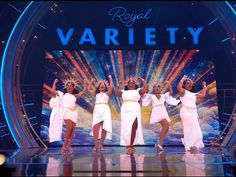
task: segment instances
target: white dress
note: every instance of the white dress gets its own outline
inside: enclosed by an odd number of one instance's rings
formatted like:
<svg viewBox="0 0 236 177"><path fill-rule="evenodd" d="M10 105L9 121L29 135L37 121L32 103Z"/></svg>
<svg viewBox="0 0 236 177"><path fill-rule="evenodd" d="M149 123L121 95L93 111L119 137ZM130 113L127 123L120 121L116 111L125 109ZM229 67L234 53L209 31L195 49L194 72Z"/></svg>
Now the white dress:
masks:
<svg viewBox="0 0 236 177"><path fill-rule="evenodd" d="M154 124L159 122L164 119L166 119L169 123L170 121L170 119L165 106L164 103L166 102L171 105L176 105L181 101L179 100L178 100L169 95L169 92L164 93L166 94L161 94L161 96L159 100L154 94L144 94L142 98L142 104L143 106L147 106L150 104L152 104L153 108L152 109L150 121L150 124Z"/></svg>
<svg viewBox="0 0 236 177"><path fill-rule="evenodd" d="M106 139L112 140L112 121L110 109L108 104L109 98L109 96L105 93L99 93L97 94L96 95L95 104L93 112L93 119L92 130L90 133L90 135L93 135L93 129L94 125L98 124L99 122L103 122L102 129L100 126L99 135L99 140L101 137L101 133L103 128L106 132Z"/></svg>
<svg viewBox="0 0 236 177"><path fill-rule="evenodd" d="M190 147L193 146L200 148L204 147L203 140L203 136L198 119L198 115L196 107L196 94L198 93L193 93L187 90L185 90L185 93L183 97L180 97L181 103L182 101L182 106L180 110L180 117L182 121L183 127L184 138L182 140L183 145L184 143L185 149L186 150L190 150Z"/></svg>
<svg viewBox="0 0 236 177"><path fill-rule="evenodd" d="M52 109L50 116L49 133L49 141L50 143L56 141L61 141L62 131L63 124L62 111L62 101L63 93L59 91L58 90L58 95L55 97L50 99L49 104Z"/></svg>
<svg viewBox="0 0 236 177"><path fill-rule="evenodd" d="M133 145L138 145L136 144L143 145L144 143L143 134L142 130L141 117L141 110L139 102L138 102L140 99L139 89L135 90L128 90L122 91L122 98L123 102L121 108L121 130L120 145L126 146L130 145L131 134L132 130L132 126L136 118L137 118L138 127L137 128L135 139Z"/></svg>
<svg viewBox="0 0 236 177"><path fill-rule="evenodd" d="M63 119L66 120L70 120L76 124L78 120L78 110L77 106L78 107L76 103L76 98L73 94L67 93L66 92L63 96L62 100L63 104Z"/></svg>

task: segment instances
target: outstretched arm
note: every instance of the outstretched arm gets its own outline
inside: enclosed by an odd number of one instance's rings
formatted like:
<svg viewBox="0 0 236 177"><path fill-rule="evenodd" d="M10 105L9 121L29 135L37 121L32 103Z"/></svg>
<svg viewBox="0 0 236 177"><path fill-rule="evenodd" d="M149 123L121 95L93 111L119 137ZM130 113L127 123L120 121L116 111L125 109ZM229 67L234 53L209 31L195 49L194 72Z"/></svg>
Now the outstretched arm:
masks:
<svg viewBox="0 0 236 177"><path fill-rule="evenodd" d="M203 87L201 91L197 94L196 95L197 98L204 98L206 95L207 88L206 83L204 80L202 83Z"/></svg>
<svg viewBox="0 0 236 177"><path fill-rule="evenodd" d="M116 88L114 90L114 94L119 97L123 96L122 95L122 92L120 90L120 83L118 83Z"/></svg>
<svg viewBox="0 0 236 177"><path fill-rule="evenodd" d="M179 82L177 86L177 89L180 96L183 97L185 93L184 89L183 88L183 83L186 78L187 80L187 76L185 75L184 75Z"/></svg>
<svg viewBox="0 0 236 177"><path fill-rule="evenodd" d="M52 94L54 98L57 94L58 96L58 91L56 89L57 83L59 82L58 79L55 79L53 83L52 88L50 87L47 88Z"/></svg>
<svg viewBox="0 0 236 177"><path fill-rule="evenodd" d="M107 95L110 96L113 90L114 86L111 75L109 75L108 78L109 78L109 82L110 86L108 92L107 90Z"/></svg>
<svg viewBox="0 0 236 177"><path fill-rule="evenodd" d="M80 93L76 94L75 95L76 98L78 99L79 98L86 93L87 87L87 82L85 78L84 80L84 88Z"/></svg>
<svg viewBox="0 0 236 177"><path fill-rule="evenodd" d="M92 86L94 82L94 79L90 79L92 80L89 82L88 88L88 92L94 96L96 95L96 93L94 89L93 90Z"/></svg>
<svg viewBox="0 0 236 177"><path fill-rule="evenodd" d="M145 80L143 78L139 77L138 79L142 81L143 86L144 87L139 90L139 93L142 97L143 94L148 92L149 91L149 87Z"/></svg>
<svg viewBox="0 0 236 177"><path fill-rule="evenodd" d="M173 88L170 82L168 81L167 81L164 83L168 86L169 90L169 95L171 96L173 93Z"/></svg>

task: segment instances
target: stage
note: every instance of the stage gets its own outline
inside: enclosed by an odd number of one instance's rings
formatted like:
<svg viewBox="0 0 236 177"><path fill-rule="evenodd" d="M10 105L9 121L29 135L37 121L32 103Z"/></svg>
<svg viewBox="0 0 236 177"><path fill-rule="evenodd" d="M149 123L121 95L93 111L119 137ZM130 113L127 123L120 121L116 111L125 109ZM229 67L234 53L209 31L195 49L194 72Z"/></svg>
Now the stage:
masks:
<svg viewBox="0 0 236 177"><path fill-rule="evenodd" d="M206 147L197 152L185 152L184 148L180 146L176 147L165 147L165 151L159 152L152 146L142 146L136 147L136 152L132 155L127 155L125 147L115 146L105 146L105 151L101 152L99 151L95 153L92 150L92 146L78 146L73 148L73 155L62 155L60 151L60 147L56 147L45 149L21 149L4 151L8 156L6 164L8 168L14 168L13 176L234 176L236 166L235 151L236 149L216 147Z"/></svg>

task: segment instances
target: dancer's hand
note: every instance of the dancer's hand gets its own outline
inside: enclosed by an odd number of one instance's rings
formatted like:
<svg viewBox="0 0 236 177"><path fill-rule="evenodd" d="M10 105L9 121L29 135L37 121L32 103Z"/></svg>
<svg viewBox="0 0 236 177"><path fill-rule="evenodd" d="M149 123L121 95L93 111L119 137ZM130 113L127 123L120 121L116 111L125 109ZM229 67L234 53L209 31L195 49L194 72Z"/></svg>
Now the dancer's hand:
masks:
<svg viewBox="0 0 236 177"><path fill-rule="evenodd" d="M188 78L187 74L186 76L185 74L181 79L180 81L182 82Z"/></svg>
<svg viewBox="0 0 236 177"><path fill-rule="evenodd" d="M145 81L144 80L142 77L138 77L137 80Z"/></svg>
<svg viewBox="0 0 236 177"><path fill-rule="evenodd" d="M121 85L122 84L120 80L117 84L118 89Z"/></svg>
<svg viewBox="0 0 236 177"><path fill-rule="evenodd" d="M168 87L170 84L170 82L169 81L165 81L165 83Z"/></svg>
<svg viewBox="0 0 236 177"><path fill-rule="evenodd" d="M202 83L203 87L206 87L206 82L204 80Z"/></svg>
<svg viewBox="0 0 236 177"><path fill-rule="evenodd" d="M56 84L60 81L57 79L55 79L54 82Z"/></svg>

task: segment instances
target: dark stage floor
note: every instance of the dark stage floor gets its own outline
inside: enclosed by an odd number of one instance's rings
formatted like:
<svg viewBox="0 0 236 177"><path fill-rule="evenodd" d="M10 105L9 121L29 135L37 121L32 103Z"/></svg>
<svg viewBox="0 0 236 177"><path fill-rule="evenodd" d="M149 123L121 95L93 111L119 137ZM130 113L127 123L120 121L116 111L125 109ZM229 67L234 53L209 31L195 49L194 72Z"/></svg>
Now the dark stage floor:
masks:
<svg viewBox="0 0 236 177"><path fill-rule="evenodd" d="M50 148L45 150L41 149L21 149L14 151L13 150L5 151L8 155L7 162L7 166L15 169L12 176L235 176L236 161L235 153L236 149L215 147L208 147L204 148L198 152L185 152L184 147L165 147L165 152L158 152L153 146L144 146L136 147L136 152L132 155L127 155L125 147L115 146L106 146L104 152L92 153L92 146L84 147L86 146L80 146L76 147L73 147L73 154L71 155L63 156L60 152L60 147Z"/></svg>

